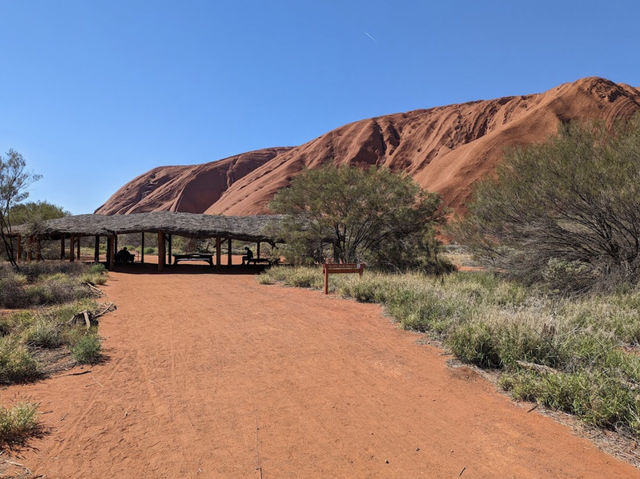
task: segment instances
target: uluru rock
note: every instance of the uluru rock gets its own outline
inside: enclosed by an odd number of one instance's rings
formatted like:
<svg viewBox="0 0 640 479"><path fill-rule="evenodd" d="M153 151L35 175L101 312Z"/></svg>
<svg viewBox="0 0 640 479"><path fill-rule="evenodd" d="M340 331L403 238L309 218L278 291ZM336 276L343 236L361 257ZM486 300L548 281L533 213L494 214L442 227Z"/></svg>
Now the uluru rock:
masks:
<svg viewBox="0 0 640 479"><path fill-rule="evenodd" d="M235 215L268 213L268 202L278 190L288 185L292 178L306 168L313 168L329 163L340 165L383 166L409 174L425 189L440 193L447 206L460 210L470 198L473 183L494 171L508 147L543 142L557 131L560 123L573 120L602 120L608 123L631 115L640 109L640 90L594 76L562 85L543 93L471 102L387 115L355 122L333 130L301 146L263 149L200 165L157 167L121 187L96 213L115 214L162 210Z"/></svg>

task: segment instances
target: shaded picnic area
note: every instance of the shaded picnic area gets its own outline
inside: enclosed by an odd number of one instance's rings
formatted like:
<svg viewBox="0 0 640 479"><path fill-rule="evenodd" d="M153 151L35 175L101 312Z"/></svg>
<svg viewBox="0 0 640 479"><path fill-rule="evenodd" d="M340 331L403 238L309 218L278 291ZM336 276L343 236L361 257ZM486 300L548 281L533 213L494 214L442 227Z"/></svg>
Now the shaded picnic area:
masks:
<svg viewBox="0 0 640 479"><path fill-rule="evenodd" d="M19 259L29 261L41 259L40 253L42 241L60 241L60 259L75 261L81 259L80 240L88 237L93 238L94 254L92 260L99 263L103 258L107 268L113 270L117 263L125 263L118 248L118 236L140 233L141 245L138 257L131 255L133 264L156 264L157 271L162 272L169 265L182 265L186 262L198 264L207 263L213 271L227 271L232 268L263 268L271 265L275 260L262 256L262 247L265 243L272 249L283 241L276 234L283 219L281 215L228 216L176 212L149 212L124 215L108 215L90 214L70 216L45 221L36 225L22 225L14 228L11 236ZM174 252L173 241L175 236L193 239L211 239L215 241L214 252L188 251ZM233 241L255 245L255 251L239 265L234 262ZM157 236L157 256L145 258L145 236L151 233ZM101 256L101 249L106 249L105 254Z"/></svg>

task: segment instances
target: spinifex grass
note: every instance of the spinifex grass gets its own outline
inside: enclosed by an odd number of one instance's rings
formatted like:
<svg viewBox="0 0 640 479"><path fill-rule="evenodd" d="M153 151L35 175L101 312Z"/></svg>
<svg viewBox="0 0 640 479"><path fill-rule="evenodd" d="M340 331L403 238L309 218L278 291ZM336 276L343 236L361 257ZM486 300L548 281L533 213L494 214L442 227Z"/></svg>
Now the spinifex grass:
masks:
<svg viewBox="0 0 640 479"><path fill-rule="evenodd" d="M38 421L37 405L28 403L19 403L12 407L8 408L0 406L0 446L5 445L21 444L29 437L39 432L40 428Z"/></svg>

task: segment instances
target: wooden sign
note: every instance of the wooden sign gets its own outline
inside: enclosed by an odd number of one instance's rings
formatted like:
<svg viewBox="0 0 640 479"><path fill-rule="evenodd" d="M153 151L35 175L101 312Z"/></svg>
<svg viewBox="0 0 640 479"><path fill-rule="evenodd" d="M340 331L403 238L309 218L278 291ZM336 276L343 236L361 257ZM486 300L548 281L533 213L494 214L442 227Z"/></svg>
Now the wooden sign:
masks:
<svg viewBox="0 0 640 479"><path fill-rule="evenodd" d="M331 273L335 274L354 273L358 273L361 278L362 276L366 265L363 263L344 263L340 264L328 263L323 264L324 284L324 293L328 295L329 281L329 274Z"/></svg>

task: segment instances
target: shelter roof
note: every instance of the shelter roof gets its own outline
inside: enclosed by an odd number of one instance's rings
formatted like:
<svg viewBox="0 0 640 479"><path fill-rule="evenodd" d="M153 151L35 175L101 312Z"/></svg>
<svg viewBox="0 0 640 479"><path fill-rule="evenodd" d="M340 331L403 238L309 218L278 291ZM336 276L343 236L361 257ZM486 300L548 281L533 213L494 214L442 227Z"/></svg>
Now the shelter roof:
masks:
<svg viewBox="0 0 640 479"><path fill-rule="evenodd" d="M285 217L280 215L227 216L164 211L121 215L110 215L88 214L71 216L43 221L37 225L37 237L53 239L71 235L80 236L122 234L140 232L159 232L197 238L202 238L219 236L247 241L279 241L273 236ZM12 228L14 233L27 234L34 230L28 224Z"/></svg>

